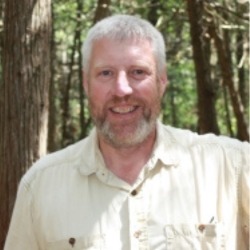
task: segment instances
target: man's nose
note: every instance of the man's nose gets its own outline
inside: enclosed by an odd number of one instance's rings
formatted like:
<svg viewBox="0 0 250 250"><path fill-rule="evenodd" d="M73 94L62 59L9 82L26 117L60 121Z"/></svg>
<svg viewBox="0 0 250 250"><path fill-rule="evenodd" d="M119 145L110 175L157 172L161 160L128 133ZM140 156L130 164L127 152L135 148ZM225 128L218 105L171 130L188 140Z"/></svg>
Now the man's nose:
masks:
<svg viewBox="0 0 250 250"><path fill-rule="evenodd" d="M132 94L133 90L131 86L126 72L122 71L124 72L119 72L119 74L117 76L116 82L114 88L114 93L116 96L123 97L127 95L128 95Z"/></svg>

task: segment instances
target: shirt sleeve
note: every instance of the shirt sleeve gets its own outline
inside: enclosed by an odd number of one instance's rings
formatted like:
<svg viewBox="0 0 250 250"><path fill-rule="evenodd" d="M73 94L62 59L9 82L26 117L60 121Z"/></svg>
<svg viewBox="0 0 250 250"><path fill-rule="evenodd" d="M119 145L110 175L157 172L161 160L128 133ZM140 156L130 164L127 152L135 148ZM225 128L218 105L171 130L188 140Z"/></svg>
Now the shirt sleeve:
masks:
<svg viewBox="0 0 250 250"><path fill-rule="evenodd" d="M5 244L4 250L28 250L26 249L38 250L39 248L38 246L32 219L31 207L32 203L32 196L29 190L25 184L24 180L22 180L19 187L15 204L8 233Z"/></svg>
<svg viewBox="0 0 250 250"><path fill-rule="evenodd" d="M243 157L242 166L242 172L240 176L239 188L240 194L240 199L241 203L240 205L242 213L241 224L241 228L243 231L243 235L246 242L247 248L248 250L249 248L249 196L250 184L249 186L250 181L249 170L249 158L250 148L248 143L244 143Z"/></svg>

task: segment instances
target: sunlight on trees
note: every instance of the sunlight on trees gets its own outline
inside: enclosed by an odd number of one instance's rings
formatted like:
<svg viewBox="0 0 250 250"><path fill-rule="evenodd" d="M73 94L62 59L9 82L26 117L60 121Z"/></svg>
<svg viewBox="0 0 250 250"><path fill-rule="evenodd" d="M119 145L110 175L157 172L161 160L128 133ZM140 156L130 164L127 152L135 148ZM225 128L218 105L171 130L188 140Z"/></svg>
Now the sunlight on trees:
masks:
<svg viewBox="0 0 250 250"><path fill-rule="evenodd" d="M163 109L161 117L166 124L189 129L199 132L198 119L199 115L197 103L197 90L190 34L190 25L185 1L141 1L114 1L108 6L110 14L125 13L139 15L153 22L164 35L167 47L167 71L169 83L162 105ZM76 17L77 9L77 1L73 3L58 0L54 2L54 20L56 52L57 56L53 67L56 73L53 82L57 90L55 98L57 110L57 124L56 128L57 138L57 148L67 145L86 135L92 126L89 117L86 99L79 98L79 74L80 66L78 62L79 53L75 51L74 58L70 57L74 44L73 40L77 22L81 21L81 41L83 41L87 31L94 21L98 1L85 1L78 21ZM247 19L248 5L230 1L226 3L222 1L205 1L204 10L203 32L211 41L211 54L210 58L211 80L216 92L215 106L220 134L237 137L237 127L232 104L228 90L224 85L223 78L218 60L215 44L209 33L209 23L213 22L216 26L216 31L220 37L226 30L230 37L227 41L223 40L229 49L232 60L233 78L236 90L241 90L241 99L247 99L248 93L248 48L248 23ZM62 138L62 128L61 117L63 112L61 104L67 83L67 77L71 73L71 83L69 105L70 115L67 119L67 127L69 138ZM79 113L83 116L85 131L82 134ZM248 120L248 106L246 101L244 117ZM83 102L84 112L79 112L79 102Z"/></svg>
<svg viewBox="0 0 250 250"><path fill-rule="evenodd" d="M37 124L45 123L44 114L49 113L48 132L48 152L53 152L77 141L88 134L93 125L88 110L88 101L82 86L82 62L81 47L87 32L93 23L108 15L113 15L119 13L138 15L148 20L162 32L166 43L167 51L167 72L169 84L162 102L162 112L160 118L165 124L198 132L214 132L248 141L249 101L249 8L248 1L242 0L233 1L229 0L200 1L160 0L134 0L130 1L120 0L79 0L73 1L59 0L33 1L29 3L35 4L31 9L20 0L15 3L8 5L6 1L0 1L0 37L1 45L0 82L1 91L0 136L0 158L1 182L4 188L9 187L6 183L11 183L11 189L1 193L1 201L6 200L5 192L11 199L2 210L1 215L6 226L8 222L7 210L11 212L18 182L23 174L33 161L41 157L37 151L41 146L46 144L45 139L47 135L43 137L43 141L39 141L40 131ZM212 88L214 97L210 103L210 109L215 112L205 112L204 103L201 99L201 93L208 93ZM12 152L19 158L21 167L15 168L6 163L6 159L13 160ZM21 36L11 32L16 17L21 17L16 24L17 31L22 28ZM202 63L206 73L205 79L197 82L197 76L203 77L204 72L199 71ZM50 6L52 10L52 23L47 25L46 15L50 16ZM218 131L206 126L211 118ZM34 118L28 126L25 122L30 116L30 110ZM14 140L13 147L6 144L11 135ZM198 30L198 37L191 34L194 27ZM12 106L19 111L14 114L9 110ZM16 12L10 8L22 8ZM22 158L30 164L22 164ZM5 169L11 169L9 176ZM19 131L23 131L16 136L12 136ZM46 105L48 96L50 105ZM197 54L197 43L200 49ZM20 16L12 15L18 12ZM20 65L20 59L25 63ZM14 117L18 122L13 123ZM30 21L30 26L25 26ZM9 31L5 33L3 28ZM199 122L202 116L203 122ZM197 90L203 88L201 92Z"/></svg>

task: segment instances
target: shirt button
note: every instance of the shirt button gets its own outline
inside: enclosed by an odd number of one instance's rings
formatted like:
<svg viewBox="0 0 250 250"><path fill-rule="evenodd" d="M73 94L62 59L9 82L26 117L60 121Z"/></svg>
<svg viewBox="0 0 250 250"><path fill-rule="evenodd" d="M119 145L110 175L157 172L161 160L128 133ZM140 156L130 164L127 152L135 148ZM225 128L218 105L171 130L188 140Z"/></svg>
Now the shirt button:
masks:
<svg viewBox="0 0 250 250"><path fill-rule="evenodd" d="M137 195L137 191L135 190L134 189L131 193L132 197L133 196Z"/></svg>
<svg viewBox="0 0 250 250"><path fill-rule="evenodd" d="M136 238L140 238L139 237L141 233L142 232L138 231L134 233L134 237Z"/></svg>
<svg viewBox="0 0 250 250"><path fill-rule="evenodd" d="M201 225L203 224L199 225L198 229L202 232L204 231L205 227L205 225Z"/></svg>
<svg viewBox="0 0 250 250"><path fill-rule="evenodd" d="M174 234L172 230L168 230L167 233L167 238L169 239L173 239L174 238Z"/></svg>
<svg viewBox="0 0 250 250"><path fill-rule="evenodd" d="M70 237L69 242L72 246L73 248L76 241L75 238L71 238Z"/></svg>

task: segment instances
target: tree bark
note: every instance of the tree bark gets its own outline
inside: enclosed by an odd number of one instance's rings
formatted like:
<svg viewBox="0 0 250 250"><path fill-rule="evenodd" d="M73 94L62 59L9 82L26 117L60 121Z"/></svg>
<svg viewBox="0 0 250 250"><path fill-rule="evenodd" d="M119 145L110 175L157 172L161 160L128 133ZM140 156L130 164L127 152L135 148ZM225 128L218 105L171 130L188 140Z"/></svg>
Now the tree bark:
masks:
<svg viewBox="0 0 250 250"><path fill-rule="evenodd" d="M82 63L82 41L81 36L82 26L81 13L83 8L83 4L81 0L77 0L77 10L78 14L77 21L77 31L76 35L77 41L77 48L79 56L78 57L78 76L79 82L78 86L79 90L79 96L80 110L79 114L80 118L79 121L81 130L80 133L79 139L81 139L85 138L88 134L88 130L91 124L91 118L88 112L84 111L87 110L87 104L86 106L87 101L87 97L84 91L83 84Z"/></svg>
<svg viewBox="0 0 250 250"><path fill-rule="evenodd" d="M110 11L109 9L111 2L110 0L98 0L98 5L96 10L95 15L93 22L94 24L99 21L106 17L108 17L110 15Z"/></svg>
<svg viewBox="0 0 250 250"><path fill-rule="evenodd" d="M148 15L148 19L154 27L157 23L158 19L157 11L161 6L162 8L162 5L160 1L158 0L150 0L149 6L150 6Z"/></svg>
<svg viewBox="0 0 250 250"><path fill-rule="evenodd" d="M62 147L64 147L73 143L73 137L69 128L71 116L70 107L70 94L72 85L73 69L75 57L77 42L77 31L75 31L73 43L71 51L69 66L69 72L67 76L67 80L66 85L64 89L62 105Z"/></svg>
<svg viewBox="0 0 250 250"><path fill-rule="evenodd" d="M50 79L50 31L51 23L50 0L9 0L5 2L5 17L3 39L3 81L1 87L0 114L0 197L1 204L0 209L0 249L3 249L3 247L11 216L16 195L17 188L21 177L30 166L39 158L46 153L47 120L48 114L48 91Z"/></svg>
<svg viewBox="0 0 250 250"><path fill-rule="evenodd" d="M54 24L53 22L51 33L51 57L50 64L51 74L49 92L49 107L48 128L48 134L47 151L49 152L53 152L57 150L57 146L56 141L57 137L56 128L56 118L57 114L56 110L56 106L55 102L56 102L55 88L55 84L56 82L54 77L55 75L55 64L56 52L55 33L55 29ZM52 9L51 14L53 20L54 16L53 4L51 5Z"/></svg>
<svg viewBox="0 0 250 250"><path fill-rule="evenodd" d="M242 31L238 31L237 34L236 42L237 44L236 55L236 59L238 67L238 82L240 98L241 98L244 108L246 108L248 104L246 90L247 89L246 82L245 71L243 63L240 61L244 60L244 53L247 53L245 52L244 51L244 40L243 36Z"/></svg>
<svg viewBox="0 0 250 250"><path fill-rule="evenodd" d="M210 40L204 36L205 27L202 26L203 8L203 1L197 0L187 0L187 7L190 25L190 31L192 43L193 50L193 54L195 66L196 77L198 96L198 105L199 119L198 123L199 129L199 133L203 134L211 132L219 135L219 130L217 122L215 107L215 89L212 83L211 77L210 62Z"/></svg>
<svg viewBox="0 0 250 250"><path fill-rule="evenodd" d="M231 118L229 108L228 100L227 89L225 85L223 84L222 88L224 101L226 116L225 118L228 131L229 131L230 137L234 137L234 134L232 129Z"/></svg>
<svg viewBox="0 0 250 250"><path fill-rule="evenodd" d="M249 89L249 85L247 81L247 76L249 68L248 65L247 61L249 49L249 32L246 32L249 26L247 25L245 30L239 29L238 30L236 34L236 59L238 70L238 88L240 97L245 110L247 110L249 103L249 95L248 97ZM243 16L249 12L249 6L247 9L247 2L246 0L245 4L239 4L239 2L236 6L236 11L242 16ZM248 20L245 22L248 24ZM239 26L241 25L240 23Z"/></svg>
<svg viewBox="0 0 250 250"><path fill-rule="evenodd" d="M249 136L246 122L244 116L244 107L243 105L239 94L235 88L233 78L233 74L231 61L229 47L228 49L227 43L227 39L226 35L227 35L225 32L223 33L224 37L224 43L217 33L214 26L211 26L210 32L213 37L214 38L218 56L219 62L221 68L223 80L224 84L228 87L235 116L237 120L237 138L240 140L244 141L244 140L248 141L249 140Z"/></svg>

